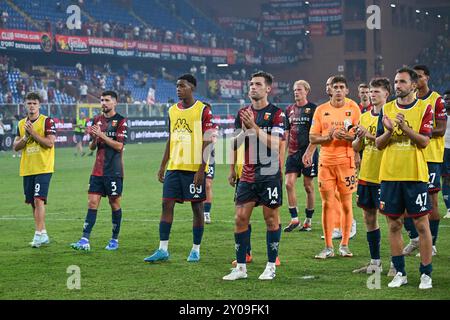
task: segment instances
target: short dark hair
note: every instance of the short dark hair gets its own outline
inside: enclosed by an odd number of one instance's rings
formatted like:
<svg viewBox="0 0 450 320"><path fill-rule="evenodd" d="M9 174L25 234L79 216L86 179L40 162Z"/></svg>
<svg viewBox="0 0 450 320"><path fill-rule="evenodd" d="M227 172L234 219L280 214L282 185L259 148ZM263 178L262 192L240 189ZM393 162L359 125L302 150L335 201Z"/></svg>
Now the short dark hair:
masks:
<svg viewBox="0 0 450 320"><path fill-rule="evenodd" d="M263 71L258 71L254 73L252 73L250 79L251 79L255 77L262 77L264 78L267 85L271 86L273 83L273 79L274 79L273 75L267 72Z"/></svg>
<svg viewBox="0 0 450 320"><path fill-rule="evenodd" d="M30 92L26 95L25 100L38 100L40 104L42 101L42 100L39 94L35 92Z"/></svg>
<svg viewBox="0 0 450 320"><path fill-rule="evenodd" d="M375 78L371 80L370 85L372 87L381 88L379 87L383 88L388 91L389 95L391 94L391 87L390 80L387 78L383 78L383 77L381 78Z"/></svg>
<svg viewBox="0 0 450 320"><path fill-rule="evenodd" d="M116 92L111 90L107 90L109 91L104 91L101 95L102 97L106 96L110 96L116 99L116 101L118 100L118 96Z"/></svg>
<svg viewBox="0 0 450 320"><path fill-rule="evenodd" d="M364 88L368 89L370 87L365 83L361 83L360 85L359 83L358 89Z"/></svg>
<svg viewBox="0 0 450 320"><path fill-rule="evenodd" d="M338 75L339 76L335 76L331 82L331 86L332 86L337 83L344 83L347 88L348 88L348 84L346 78L344 76Z"/></svg>
<svg viewBox="0 0 450 320"><path fill-rule="evenodd" d="M185 74L181 76L177 79L180 80L185 80L189 83L193 85L195 88L197 85L197 81L195 77L191 74Z"/></svg>
<svg viewBox="0 0 450 320"><path fill-rule="evenodd" d="M430 72L429 68L425 65L415 65L413 68L413 70L419 70L423 71L426 76L430 76Z"/></svg>
<svg viewBox="0 0 450 320"><path fill-rule="evenodd" d="M419 78L417 73L412 69L408 67L403 67L399 69L398 69L396 73L408 73L410 76L412 82L417 83Z"/></svg>

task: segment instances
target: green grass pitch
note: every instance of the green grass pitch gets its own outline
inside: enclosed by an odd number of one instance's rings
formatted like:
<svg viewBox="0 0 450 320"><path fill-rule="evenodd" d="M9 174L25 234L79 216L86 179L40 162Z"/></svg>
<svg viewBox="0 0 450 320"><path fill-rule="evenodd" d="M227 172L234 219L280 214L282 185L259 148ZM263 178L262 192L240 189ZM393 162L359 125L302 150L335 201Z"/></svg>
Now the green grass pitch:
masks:
<svg viewBox="0 0 450 320"><path fill-rule="evenodd" d="M97 221L91 236L92 251L88 253L74 251L68 245L80 238L87 207L87 188L94 157L76 158L73 154L74 150L59 148L56 152L56 171L52 179L48 200L46 222L51 242L49 246L33 250L29 245L35 229L30 207L24 204L22 180L18 175L19 159L11 157L11 153L0 153L0 299L204 299L208 300L221 299L315 299L450 299L450 275L448 271L450 264L450 222L442 219L438 243L438 256L433 259L433 290L419 291L419 258L406 257L409 284L398 289L387 289L388 279L385 274L389 266L389 251L385 219L381 216L383 273L381 277L381 289L367 289L368 276L351 274L353 269L367 263L369 256L361 210L355 206L354 214L358 222L358 234L349 244L355 256L351 258L336 257L321 262L312 258L323 246L320 215L321 211L320 198L316 191L316 213L313 219L313 231L309 233L294 232L282 235L279 254L282 265L277 268L277 275L274 281L264 282L257 279L266 264L266 234L261 209L255 209L252 218L252 242L254 262L248 265L249 279L226 283L221 278L230 271L230 262L235 258L233 229L234 223L233 189L227 184L228 165L217 165L214 183L214 198L212 210L212 224L206 225L201 250L201 262L194 264L185 261L192 245L192 212L189 204L177 205L169 246L171 256L168 262L150 265L143 262L143 258L152 253L159 245L158 225L161 208L162 185L155 179L164 148L164 143L127 145L124 156L125 175L122 205L124 218L121 229L120 248L116 253L103 250L111 235L111 214L107 199L102 200ZM69 290L67 286L68 277L67 268L72 265L79 266L81 274L81 289ZM304 193L300 179L297 185L300 212L304 215ZM289 222L286 192L281 213L283 227ZM446 210L439 194L441 214ZM304 279L305 275L315 277ZM336 240L335 249L340 244Z"/></svg>

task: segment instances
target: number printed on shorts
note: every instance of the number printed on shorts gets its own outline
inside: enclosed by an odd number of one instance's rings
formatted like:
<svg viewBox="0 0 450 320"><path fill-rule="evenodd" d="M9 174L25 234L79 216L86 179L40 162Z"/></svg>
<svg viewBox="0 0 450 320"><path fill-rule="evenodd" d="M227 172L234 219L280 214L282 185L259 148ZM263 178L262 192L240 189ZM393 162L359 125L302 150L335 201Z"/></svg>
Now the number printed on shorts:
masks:
<svg viewBox="0 0 450 320"><path fill-rule="evenodd" d="M272 200L272 198L277 199L278 199L278 192L277 187L273 188L273 191L271 187L267 188L269 195L269 200Z"/></svg>
<svg viewBox="0 0 450 320"><path fill-rule="evenodd" d="M355 185L356 181L354 174L353 176L349 177L345 177L346 185L346 187L349 187Z"/></svg>
<svg viewBox="0 0 450 320"><path fill-rule="evenodd" d="M206 174L210 175L213 175L214 173L214 167L210 166L208 168L208 173Z"/></svg>
<svg viewBox="0 0 450 320"><path fill-rule="evenodd" d="M436 176L436 173L430 173L429 176L429 182L430 184L434 184Z"/></svg>
<svg viewBox="0 0 450 320"><path fill-rule="evenodd" d="M115 181L111 181L111 191L114 192L117 190L117 186Z"/></svg>
<svg viewBox="0 0 450 320"><path fill-rule="evenodd" d="M195 184L191 184L190 187L190 193L193 194L198 193L198 194L202 193L202 187L201 185L197 187L196 188Z"/></svg>
<svg viewBox="0 0 450 320"><path fill-rule="evenodd" d="M427 198L428 192L424 192L426 193L418 194L416 201L416 204L422 207L425 206L426 206L427 202Z"/></svg>
<svg viewBox="0 0 450 320"><path fill-rule="evenodd" d="M37 183L35 185L35 193L39 193L40 189L40 185L41 184Z"/></svg>

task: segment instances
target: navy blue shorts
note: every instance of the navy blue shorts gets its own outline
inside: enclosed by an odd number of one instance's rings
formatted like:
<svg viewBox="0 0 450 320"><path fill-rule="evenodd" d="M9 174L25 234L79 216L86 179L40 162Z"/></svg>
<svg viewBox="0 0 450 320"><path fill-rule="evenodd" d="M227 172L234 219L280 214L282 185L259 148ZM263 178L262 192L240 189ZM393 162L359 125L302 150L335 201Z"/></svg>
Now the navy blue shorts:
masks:
<svg viewBox="0 0 450 320"><path fill-rule="evenodd" d="M206 176L201 186L196 187L193 182L194 180L195 172L190 171L172 170L167 170L165 174L163 188L163 200L175 200L176 202L183 203L184 201L195 202L202 202L206 200L206 193L205 189L206 181Z"/></svg>
<svg viewBox="0 0 450 320"><path fill-rule="evenodd" d="M76 143L84 142L83 141L83 139L84 135L82 134L76 134L74 135Z"/></svg>
<svg viewBox="0 0 450 320"><path fill-rule="evenodd" d="M209 179L214 179L215 171L215 162L214 164L208 165L208 170L206 174L206 178Z"/></svg>
<svg viewBox="0 0 450 320"><path fill-rule="evenodd" d="M441 189L441 163L437 163L429 162L427 163L428 167L429 175L428 192L431 193L435 193L440 191Z"/></svg>
<svg viewBox="0 0 450 320"><path fill-rule="evenodd" d="M380 212L385 215L394 217L398 217L404 214L405 209L408 217L418 217L430 214L432 205L428 193L428 184L424 182L388 181L381 181L380 204Z"/></svg>
<svg viewBox="0 0 450 320"><path fill-rule="evenodd" d="M30 204L34 204L34 198L44 200L45 205L47 203L47 199L49 187L52 175L52 173L48 173L46 174L42 174L26 176L23 177L23 184L25 199L25 203Z"/></svg>
<svg viewBox="0 0 450 320"><path fill-rule="evenodd" d="M371 183L363 182L365 183L358 183L357 192L357 206L363 209L368 210L378 209L380 202L380 185Z"/></svg>
<svg viewBox="0 0 450 320"><path fill-rule="evenodd" d="M237 196L238 186L238 185L240 181L239 177L238 179L236 179L234 194L234 199L232 200L236 203Z"/></svg>
<svg viewBox="0 0 450 320"><path fill-rule="evenodd" d="M318 173L318 154L317 149L313 156L313 162L311 167L305 168L302 161L302 158L306 150L302 150L288 156L286 161L285 168L285 174L293 173L297 173L299 177L302 174L307 177L316 177Z"/></svg>
<svg viewBox="0 0 450 320"><path fill-rule="evenodd" d="M241 180L237 186L236 197L235 201L236 205L244 204L250 202L256 202L256 206L262 205L271 208L279 208L282 204L282 179L274 179L274 180L262 182L254 183L249 183Z"/></svg>
<svg viewBox="0 0 450 320"><path fill-rule="evenodd" d="M88 194L95 194L100 195L103 197L107 196L111 198L116 198L121 196L123 188L123 178L121 177L99 176L95 176L91 175L90 177Z"/></svg>
<svg viewBox="0 0 450 320"><path fill-rule="evenodd" d="M446 149L448 148L444 149L444 155L443 162L441 165L441 176L450 176L450 149Z"/></svg>

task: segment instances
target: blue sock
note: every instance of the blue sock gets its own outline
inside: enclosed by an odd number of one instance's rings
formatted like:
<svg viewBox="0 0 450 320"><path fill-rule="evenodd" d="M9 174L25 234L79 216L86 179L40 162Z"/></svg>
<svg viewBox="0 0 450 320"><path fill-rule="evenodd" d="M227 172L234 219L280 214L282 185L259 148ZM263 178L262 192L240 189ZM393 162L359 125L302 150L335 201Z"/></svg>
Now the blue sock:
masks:
<svg viewBox="0 0 450 320"><path fill-rule="evenodd" d="M122 210L120 209L116 210L118 211L113 211L112 214L112 223L113 227L112 232L112 238L117 240L119 235L121 225L122 215Z"/></svg>
<svg viewBox="0 0 450 320"><path fill-rule="evenodd" d="M268 262L275 263L276 259L278 255L279 244L281 235L281 228L277 229L279 230L272 231L268 231L266 232L267 252L268 258Z"/></svg>
<svg viewBox="0 0 450 320"><path fill-rule="evenodd" d="M204 212L206 213L210 213L212 205L212 204L208 202L204 202Z"/></svg>
<svg viewBox="0 0 450 320"><path fill-rule="evenodd" d="M436 241L438 237L438 232L440 220L431 220L429 221L432 238L432 241L433 247L436 243Z"/></svg>
<svg viewBox="0 0 450 320"><path fill-rule="evenodd" d="M91 231L92 231L93 227L95 224L97 216L97 210L92 209L88 209L88 211L85 219L85 223L83 229L83 237L89 239Z"/></svg>
<svg viewBox="0 0 450 320"><path fill-rule="evenodd" d="M431 276L432 270L432 263L431 263L426 266L424 266L421 262L419 270L420 274L425 274L429 276Z"/></svg>
<svg viewBox="0 0 450 320"><path fill-rule="evenodd" d="M298 218L298 214L297 209L296 207L292 208L289 208L290 216L291 214L291 219Z"/></svg>
<svg viewBox="0 0 450 320"><path fill-rule="evenodd" d="M419 236L417 231L415 227L413 219L409 217L405 217L404 220L404 225L405 229L407 232L410 239L414 239L418 237Z"/></svg>
<svg viewBox="0 0 450 320"><path fill-rule="evenodd" d="M249 241L250 237L249 236L249 230L239 233L235 233L235 241L236 247L235 245L236 251L236 257L237 263L246 263L246 256L247 248Z"/></svg>
<svg viewBox="0 0 450 320"><path fill-rule="evenodd" d="M447 210L450 209L450 185L446 185L445 182L442 187L442 191L443 197Z"/></svg>
<svg viewBox="0 0 450 320"><path fill-rule="evenodd" d="M200 245L201 243L204 230L204 228L203 226L199 227L195 227L194 225L193 230L193 244L196 245Z"/></svg>
<svg viewBox="0 0 450 320"><path fill-rule="evenodd" d="M401 272L404 277L406 275L405 266L405 260L403 255L399 256L394 256L392 257L392 261L397 272Z"/></svg>
<svg viewBox="0 0 450 320"><path fill-rule="evenodd" d="M251 224L249 224L248 227L248 242L247 249L246 253L249 255L251 255L251 232L252 232L251 228Z"/></svg>
<svg viewBox="0 0 450 320"><path fill-rule="evenodd" d="M370 232L367 232L367 241L368 241L371 258L372 259L380 259L380 245L381 235L380 229L375 230Z"/></svg>
<svg viewBox="0 0 450 320"><path fill-rule="evenodd" d="M312 219L310 218L312 218L314 213L314 209L305 209L306 218Z"/></svg>
<svg viewBox="0 0 450 320"><path fill-rule="evenodd" d="M168 241L169 239L172 223L168 223L163 221L161 221L159 225L160 241Z"/></svg>

